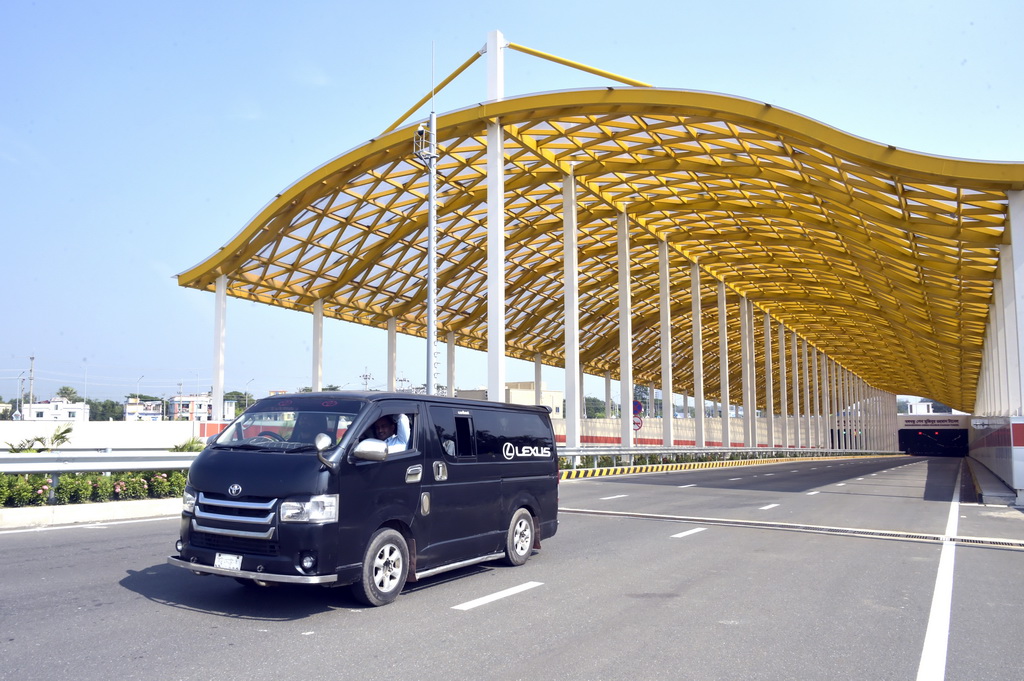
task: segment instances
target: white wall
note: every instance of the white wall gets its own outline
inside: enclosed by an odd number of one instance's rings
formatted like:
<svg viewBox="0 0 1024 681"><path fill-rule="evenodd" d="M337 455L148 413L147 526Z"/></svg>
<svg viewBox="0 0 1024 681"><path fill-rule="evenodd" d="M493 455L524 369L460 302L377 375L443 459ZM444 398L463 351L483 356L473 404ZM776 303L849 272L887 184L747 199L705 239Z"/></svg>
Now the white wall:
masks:
<svg viewBox="0 0 1024 681"><path fill-rule="evenodd" d="M202 436L206 431L199 429L207 423L179 421L147 422L94 421L83 423L74 423L70 440L64 447L71 449L167 449L180 444L194 436ZM0 421L0 451L8 449L8 443L15 445L27 438L41 436L49 438L58 427L65 426L66 422L37 421L30 422Z"/></svg>

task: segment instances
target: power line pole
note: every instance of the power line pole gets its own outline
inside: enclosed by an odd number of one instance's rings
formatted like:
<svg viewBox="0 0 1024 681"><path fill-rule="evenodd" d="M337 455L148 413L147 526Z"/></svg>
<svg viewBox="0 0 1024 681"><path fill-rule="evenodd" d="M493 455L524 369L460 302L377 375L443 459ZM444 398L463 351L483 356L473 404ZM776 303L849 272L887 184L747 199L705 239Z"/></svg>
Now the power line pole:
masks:
<svg viewBox="0 0 1024 681"><path fill-rule="evenodd" d="M34 356L30 356L29 384L30 388L30 396L29 404L35 404L34 395Z"/></svg>

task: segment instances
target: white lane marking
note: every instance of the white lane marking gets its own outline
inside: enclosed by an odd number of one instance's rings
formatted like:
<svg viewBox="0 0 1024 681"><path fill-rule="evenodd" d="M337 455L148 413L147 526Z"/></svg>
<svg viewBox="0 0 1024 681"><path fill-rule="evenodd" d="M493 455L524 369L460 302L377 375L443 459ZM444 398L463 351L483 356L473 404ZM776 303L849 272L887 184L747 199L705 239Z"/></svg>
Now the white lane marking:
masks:
<svg viewBox="0 0 1024 681"><path fill-rule="evenodd" d="M680 538L695 534L705 530L707 528L699 527L700 528L695 528L678 534L672 535L671 538Z"/></svg>
<svg viewBox="0 0 1024 681"><path fill-rule="evenodd" d="M780 504L776 503L774 504L770 504L762 507L761 506L759 510L768 510L776 507Z"/></svg>
<svg viewBox="0 0 1024 681"><path fill-rule="evenodd" d="M176 520L180 519L180 513L179 515L126 520L101 522L97 522L85 524L71 524L35 527L7 530L0 530L0 535L23 533L50 531L68 529L106 529L108 526L149 522L165 520Z"/></svg>
<svg viewBox="0 0 1024 681"><path fill-rule="evenodd" d="M536 582L528 582L521 585L514 587L452 607L451 609L461 610L466 611L522 592L542 585L544 583Z"/></svg>
<svg viewBox="0 0 1024 681"><path fill-rule="evenodd" d="M687 488L695 486L695 482L690 484L677 486L680 488Z"/></svg>
<svg viewBox="0 0 1024 681"><path fill-rule="evenodd" d="M863 478L858 478L855 480L859 481L863 481L865 479Z"/></svg>
<svg viewBox="0 0 1024 681"><path fill-rule="evenodd" d="M734 477L736 478L730 478L729 481L735 481L743 479L740 477Z"/></svg>
<svg viewBox="0 0 1024 681"><path fill-rule="evenodd" d="M626 497L627 496L629 496L625 494L619 494L621 495L616 495L602 498L599 500L608 500Z"/></svg>
<svg viewBox="0 0 1024 681"><path fill-rule="evenodd" d="M936 580L923 649L918 670L917 681L942 681L945 677L954 572L954 560L955 542L945 540L941 549ZM959 471L954 486L946 529L946 537L956 537L959 514L959 505L958 500L961 476Z"/></svg>
<svg viewBox="0 0 1024 681"><path fill-rule="evenodd" d="M836 486L845 486L846 483L837 483Z"/></svg>
<svg viewBox="0 0 1024 681"><path fill-rule="evenodd" d="M776 474L772 473L767 473L764 475L768 476L772 476Z"/></svg>
<svg viewBox="0 0 1024 681"><path fill-rule="evenodd" d="M816 495L820 493L819 491L811 491L813 492L808 492L807 495Z"/></svg>

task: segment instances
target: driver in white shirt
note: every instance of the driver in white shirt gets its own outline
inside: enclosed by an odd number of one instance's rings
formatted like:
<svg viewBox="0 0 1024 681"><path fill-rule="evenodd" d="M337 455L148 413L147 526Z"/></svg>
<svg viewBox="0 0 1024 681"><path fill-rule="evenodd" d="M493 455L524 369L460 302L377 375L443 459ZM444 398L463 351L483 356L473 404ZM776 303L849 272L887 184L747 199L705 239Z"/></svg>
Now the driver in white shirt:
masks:
<svg viewBox="0 0 1024 681"><path fill-rule="evenodd" d="M406 451L410 435L409 417L404 413L392 416L383 416L374 423L373 427L376 438L384 441L389 453Z"/></svg>

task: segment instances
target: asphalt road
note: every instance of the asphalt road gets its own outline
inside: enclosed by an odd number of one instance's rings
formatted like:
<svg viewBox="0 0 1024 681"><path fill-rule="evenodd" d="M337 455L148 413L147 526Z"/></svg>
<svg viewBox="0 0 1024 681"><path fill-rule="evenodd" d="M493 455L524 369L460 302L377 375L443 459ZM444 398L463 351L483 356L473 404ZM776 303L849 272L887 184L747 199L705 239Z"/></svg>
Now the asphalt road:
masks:
<svg viewBox="0 0 1024 681"><path fill-rule="evenodd" d="M478 566L410 585L394 604L376 609L358 607L345 590L284 586L254 591L218 577L199 577L164 564L176 537L176 518L0 533L0 679L202 679L563 679L567 680L716 679L916 679L921 662L945 653L946 680L1018 678L1024 659L1014 621L1024 604L1020 581L1024 549L927 540L956 522L955 535L1024 541L1024 514L1018 509L961 504L950 514L960 460L903 458L846 462L809 462L561 482L559 531L524 567ZM947 629L932 610L943 545L950 545L952 590ZM853 529L885 531L891 536L855 536Z"/></svg>

